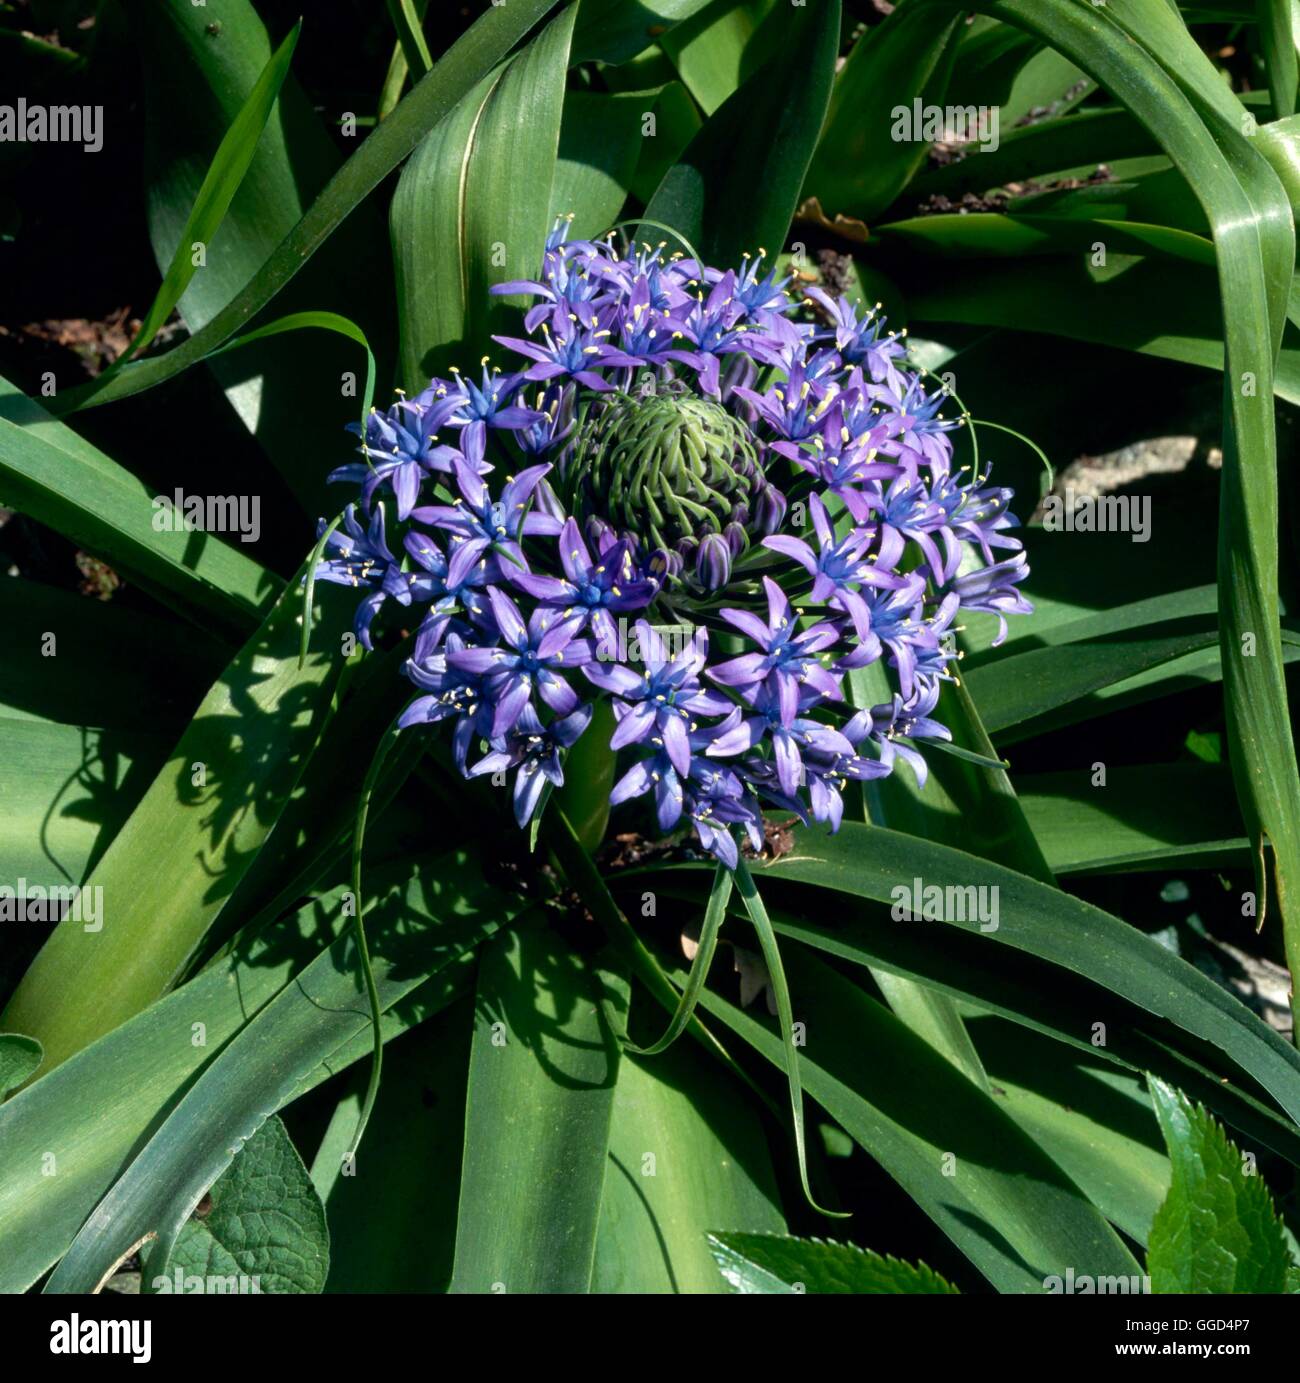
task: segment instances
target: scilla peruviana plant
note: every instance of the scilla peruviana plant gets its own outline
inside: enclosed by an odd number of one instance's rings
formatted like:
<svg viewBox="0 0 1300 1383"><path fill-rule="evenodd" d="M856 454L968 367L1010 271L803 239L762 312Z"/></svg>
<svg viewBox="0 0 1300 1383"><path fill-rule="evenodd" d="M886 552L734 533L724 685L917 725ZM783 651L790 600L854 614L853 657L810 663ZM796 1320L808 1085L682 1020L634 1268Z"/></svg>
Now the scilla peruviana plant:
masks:
<svg viewBox="0 0 1300 1383"><path fill-rule="evenodd" d="M951 735L932 715L956 654L951 633L963 608L1005 617L1032 609L1018 588L1028 572L1007 490L954 465L945 390L930 390L883 319L815 288L798 298L757 256L724 270L665 248L566 239L563 220L549 237L538 280L502 283L495 292L533 297L519 335L494 338L523 363L506 374L485 360L478 381L457 372L366 420L360 460L331 475L360 489L337 525L320 524L316 579L362 589L354 632L369 650L375 620L393 606L421 611L406 672L416 691L395 730L446 723L461 773L513 775L514 819L524 828L564 782L564 760L607 701L613 712L607 750L625 762L608 802L649 798L661 834L687 827L718 868L693 972L660 1050L690 1021L735 876L765 951L782 1016L802 1173L802 1122L788 999L774 938L741 851L763 847L763 804L838 829L846 784L887 776L902 759L924 781L923 743L946 744ZM850 673L879 661L889 671L891 699L855 709L845 688ZM388 536L386 501L402 527L400 542Z"/></svg>

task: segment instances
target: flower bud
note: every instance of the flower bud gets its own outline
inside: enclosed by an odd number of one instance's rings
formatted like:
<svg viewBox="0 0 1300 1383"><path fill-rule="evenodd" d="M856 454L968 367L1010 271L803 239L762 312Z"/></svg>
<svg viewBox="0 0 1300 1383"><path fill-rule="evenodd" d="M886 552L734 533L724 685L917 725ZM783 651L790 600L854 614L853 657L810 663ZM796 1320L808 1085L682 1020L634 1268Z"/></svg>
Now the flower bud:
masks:
<svg viewBox="0 0 1300 1383"><path fill-rule="evenodd" d="M730 579L732 552L726 538L720 534L709 534L699 545L696 558L695 577L698 585L708 593L723 589Z"/></svg>
<svg viewBox="0 0 1300 1383"><path fill-rule="evenodd" d="M753 526L760 535L767 536L776 533L780 528L786 514L788 505L784 494L768 483L762 490L755 501Z"/></svg>

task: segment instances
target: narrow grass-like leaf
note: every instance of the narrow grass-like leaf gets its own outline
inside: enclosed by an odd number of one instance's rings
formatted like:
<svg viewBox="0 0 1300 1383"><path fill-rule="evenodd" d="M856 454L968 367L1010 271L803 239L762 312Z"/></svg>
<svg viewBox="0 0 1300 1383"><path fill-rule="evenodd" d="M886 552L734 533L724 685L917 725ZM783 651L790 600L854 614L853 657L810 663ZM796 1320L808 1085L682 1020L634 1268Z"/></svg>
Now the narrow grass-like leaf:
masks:
<svg viewBox="0 0 1300 1383"><path fill-rule="evenodd" d="M106 1194L128 1160L158 1128L203 1067L320 953L322 942L346 930L343 886L238 945L234 952L27 1087L0 1109L0 1130L9 1160L0 1191L0 1232L9 1248L0 1262L0 1292L23 1292L61 1256L97 1202ZM439 871L472 880L463 856L450 856L417 867L414 880L408 861L372 880L381 903L370 913L371 942L381 957L396 957L416 978L416 990L403 985L400 1000L385 1009L385 1036L389 1039L441 1008L453 994L473 987L462 957L440 978L445 956L441 949ZM300 1094L370 1055L370 1025L365 1007L356 1000L355 964L344 940L337 940L334 964L352 978L350 1010L358 1019L351 1039L302 1077ZM484 927L484 934L513 916L510 899L502 895ZM467 886L461 906L482 913L491 906ZM58 1176L45 1175L46 1153L53 1154ZM130 1082L119 1079L123 1069L133 1073ZM358 1162L359 1178L369 1174Z"/></svg>
<svg viewBox="0 0 1300 1383"><path fill-rule="evenodd" d="M179 256L202 259L177 307L188 333L197 333L254 278L344 161L318 110L289 73L245 176L220 225L199 253L184 221L218 148L249 99L271 57L271 40L252 0L222 0L221 33L209 33L206 9L184 0L156 0L155 4L128 7L132 38L140 54L145 119L144 168L149 234L160 274ZM343 449L342 416L332 407L302 408L304 396L355 399L359 389L346 377L355 372L348 348L335 337L314 333L285 350L279 343L259 343L209 363L232 409L310 516L321 511L328 469L320 460ZM391 273L385 257L371 249L383 236L383 220L376 206L363 203L276 302L279 314L327 309L357 322L382 349L381 374L390 375L395 337Z"/></svg>
<svg viewBox="0 0 1300 1383"><path fill-rule="evenodd" d="M963 890L962 917L946 909L938 924L982 935L989 944L1012 947L1064 967L1213 1044L1263 1086L1292 1118L1300 1122L1300 1055L1230 994L1160 945L1107 913L1026 876L944 846L876 827L868 828L846 821L837 836L826 839L803 832L796 850L762 870L763 878L788 878L891 904L898 902L900 885L910 897L913 880L922 879L924 886ZM981 922L977 909L966 910L967 887L997 889L997 927Z"/></svg>
<svg viewBox="0 0 1300 1383"><path fill-rule="evenodd" d="M1081 704L1087 696L1191 653L1217 646L1218 632L1212 619L1196 617L1069 643L1026 651L981 667L970 669L965 679L991 733L996 734L1061 708L1080 716Z"/></svg>
<svg viewBox="0 0 1300 1383"><path fill-rule="evenodd" d="M1202 236L1169 226L1097 216L1085 220L1048 214L952 213L887 222L874 230L884 246L893 242L943 258L995 258L1055 254L1095 254L1099 241L1108 255L1148 255L1212 268L1216 264L1213 243Z"/></svg>
<svg viewBox="0 0 1300 1383"><path fill-rule="evenodd" d="M1288 711L1278 607L1276 443L1273 392L1295 263L1295 231L1289 195L1264 153L1243 135L1243 109L1188 31L1176 9L1158 0L1133 0L1087 12L1063 0L987 0L975 8L1033 31L1078 64L1157 133L1164 150L1195 191L1215 235L1226 359L1224 398L1226 424L1218 551L1222 657L1234 780L1256 852L1255 868L1262 923L1268 891L1266 844L1272 848L1272 867L1291 972L1300 972L1300 913L1288 898L1300 881L1300 781ZM917 9L950 14L950 0L921 0Z"/></svg>
<svg viewBox="0 0 1300 1383"><path fill-rule="evenodd" d="M800 1056L804 1082L810 1094L896 1181L995 1287L1004 1292L1042 1292L1045 1278L1066 1269L1125 1276L1138 1272L1137 1264L1107 1224L1070 1181L985 1093L884 1007L796 945L787 957L809 1039ZM785 1065L784 1044L768 1020L734 1006L712 991L705 991L703 1004L777 1067ZM863 1060L864 1052L888 1051L889 1061Z"/></svg>
<svg viewBox="0 0 1300 1383"><path fill-rule="evenodd" d="M364 332L352 321L338 313L323 311L308 311L288 315L238 337L213 353L214 359L232 350L291 331L306 329L326 330L343 336L359 344L364 350L367 364L366 381L361 398L360 421L363 425L373 403L376 381L376 362L374 353Z"/></svg>
<svg viewBox="0 0 1300 1383"><path fill-rule="evenodd" d="M820 1213L835 1218L847 1218L847 1213L821 1207L812 1195L808 1177L803 1094L799 1066L799 1053L789 989L776 937L754 880L742 855L739 860L736 871L738 890L757 936L775 997L785 1056L785 1069L789 1090L792 1124L801 1187L808 1204Z"/></svg>
<svg viewBox="0 0 1300 1383"><path fill-rule="evenodd" d="M770 889L776 898L769 910L779 936L867 968L879 986L881 974L912 981L915 991L936 993L955 1002L961 1013L993 1014L1063 1044L1077 1054L1101 1058L1128 1073L1157 1072L1195 1095L1255 1142L1300 1165L1300 1134L1292 1120L1236 1083L1234 1066L1219 1050L1144 1014L1142 1010L1100 988L1081 973L1072 974L1032 955L988 947L984 936L952 928L940 948L917 926L894 923L886 910L845 897L838 904L834 923L826 923L825 901L817 891ZM915 1025L910 1015L899 1015L973 1082L990 1091L991 1084L975 1054L977 1076L946 1044L934 1040L934 1025ZM660 872L656 886L665 894L698 902L701 893L683 884L693 870ZM1095 1046L1099 1022L1105 1026L1106 1046ZM743 910L733 901L732 916L743 916Z"/></svg>
<svg viewBox="0 0 1300 1383"><path fill-rule="evenodd" d="M426 74L432 66L432 61L419 18L412 0L387 0L389 15L398 34L398 40L406 59L408 69L418 79Z"/></svg>
<svg viewBox="0 0 1300 1383"><path fill-rule="evenodd" d="M1263 51L1271 103L1275 117L1284 118L1296 114L1297 87L1300 82L1300 69L1297 62L1297 45L1300 41L1300 9L1295 0L1256 0L1259 23L1260 45Z"/></svg>
<svg viewBox="0 0 1300 1383"><path fill-rule="evenodd" d="M554 851L567 878L593 912L628 969L670 1015L676 1012L679 995L655 958L635 931L610 893L608 886L562 808L557 804L546 823L544 836ZM714 1035L693 1015L689 1020L688 1031L737 1075L743 1075L732 1057Z"/></svg>
<svg viewBox="0 0 1300 1383"><path fill-rule="evenodd" d="M196 247L206 248L220 228L229 207L251 163L259 139L274 106L288 71L301 29L300 19L272 56L218 148L194 202L162 284L133 341L104 374L111 375L134 355L145 349L175 309L201 262L196 256Z"/></svg>
<svg viewBox="0 0 1300 1383"><path fill-rule="evenodd" d="M663 1036L647 1047L639 1047L627 1042L625 1049L639 1056L653 1056L663 1052L685 1031L694 1013L700 992L706 981L716 949L718 936L732 890L733 877L731 871L720 862L716 869L694 959L678 1005Z"/></svg>
<svg viewBox="0 0 1300 1383"><path fill-rule="evenodd" d="M351 867L352 894L354 901L353 937L370 1007L374 1041L371 1069L355 1132L346 1155L348 1161L354 1160L377 1097L381 1078L383 1050L382 1008L365 932L362 880L362 860L366 826L375 789L387 757L395 747L400 728L396 717L376 749L365 779L357 808L352 844Z"/></svg>

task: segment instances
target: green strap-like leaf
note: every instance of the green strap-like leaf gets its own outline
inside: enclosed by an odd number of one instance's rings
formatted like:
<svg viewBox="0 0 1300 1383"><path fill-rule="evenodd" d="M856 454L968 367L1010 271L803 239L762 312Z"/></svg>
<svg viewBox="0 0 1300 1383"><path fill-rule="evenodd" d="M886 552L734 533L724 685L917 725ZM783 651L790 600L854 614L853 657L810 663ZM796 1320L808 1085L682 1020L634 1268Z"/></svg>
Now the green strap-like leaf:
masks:
<svg viewBox="0 0 1300 1383"><path fill-rule="evenodd" d="M1297 60L1297 46L1300 42L1300 7L1295 0L1256 0L1260 41L1267 73L1271 105L1275 116L1281 119L1296 114L1297 87L1300 82L1300 67Z"/></svg>
<svg viewBox="0 0 1300 1383"><path fill-rule="evenodd" d="M786 963L794 982L808 1043L800 1052L800 1066L807 1091L902 1188L970 1260L1002 1292L1042 1292L1045 1279L1073 1264L1076 1272L1129 1276L1139 1272L1137 1264L1098 1212L1042 1150L992 1100L923 1039L856 986L797 945L786 947ZM729 1003L714 991L706 989L702 1003L778 1068L785 1067L784 1043L770 1021ZM871 1059L871 1053L888 1053L888 1059Z"/></svg>
<svg viewBox="0 0 1300 1383"><path fill-rule="evenodd" d="M846 821L834 838L802 833L795 850L765 868L759 877L800 881L913 911L916 881L946 900L933 920L899 922L900 927L957 928L991 944L1027 952L1078 974L1211 1043L1268 1090L1284 1111L1300 1123L1300 1054L1220 986L1136 929L1104 912L1043 883L949 847L877 827L868 828ZM978 904L981 888L988 915L996 903L997 917L982 921Z"/></svg>
<svg viewBox="0 0 1300 1383"><path fill-rule="evenodd" d="M846 1212L824 1209L813 1197L808 1178L804 1104L799 1064L799 1049L788 983L774 930L747 864L741 855L736 870L738 890L757 935L775 997L784 1051L784 1065L789 1090L792 1124L801 1187L808 1204L820 1213L835 1218L847 1218Z"/></svg>
<svg viewBox="0 0 1300 1383"><path fill-rule="evenodd" d="M245 635L272 605L282 583L238 546L204 531L171 531L180 523L167 492L167 508L155 502L156 493L8 382L0 378L0 485L6 502L105 561L189 618L227 635Z"/></svg>
<svg viewBox="0 0 1300 1383"><path fill-rule="evenodd" d="M357 1127L361 1092L354 1086L339 1102L312 1165L312 1178L326 1205L330 1230L331 1258L327 1293L445 1293L451 1278L464 1133L464 1106L474 994L468 992L445 1010L423 1021L385 1052L383 1085L373 1114L363 1157L347 1168L342 1159Z"/></svg>
<svg viewBox="0 0 1300 1383"><path fill-rule="evenodd" d="M589 964L547 927L524 927L488 945L481 960L466 1102L465 1146L452 1292L587 1292L590 1286L619 1056L618 1040L606 1021L606 1010L627 1007L624 983L598 964Z"/></svg>
<svg viewBox="0 0 1300 1383"><path fill-rule="evenodd" d="M1018 781L1027 817L1053 869L1062 874L1108 873L1141 869L1160 869L1175 861L1188 868L1246 861L1248 846L1226 766L1190 763L1109 766L1104 786L1094 785L1090 767L1070 772L1021 776Z"/></svg>
<svg viewBox="0 0 1300 1383"><path fill-rule="evenodd" d="M725 1291L704 1239L707 1228L777 1233L787 1230L757 1102L694 1045L679 1044L670 1052L648 1061L624 1056L620 1064L609 1144L592 1290L601 1293L721 1293Z"/></svg>
<svg viewBox="0 0 1300 1383"><path fill-rule="evenodd" d="M495 283L536 278L550 227L552 186L559 149L566 74L575 7L569 6L511 61L481 81L425 139L404 169L390 211L402 340L402 383L409 389L423 389L430 376L456 366L477 378L483 353L497 351L490 336L517 331L517 311L489 291Z"/></svg>
<svg viewBox="0 0 1300 1383"><path fill-rule="evenodd" d="M326 616L334 647L322 649L298 669L298 594L291 584L267 618L208 693L168 761L85 884L89 909L64 918L44 945L5 1009L5 1022L42 1040L51 1067L146 1007L174 985L271 830L314 751L329 708L323 692L345 663L336 651L347 617L341 605L332 605Z"/></svg>
<svg viewBox="0 0 1300 1383"><path fill-rule="evenodd" d="M1300 781L1287 705L1278 604L1276 442L1273 403L1274 378L1295 264L1295 233L1289 195L1262 151L1243 135L1243 109L1173 8L1162 0L1124 0L1102 7L1081 7L1068 0L984 0L974 8L1032 31L1079 65L1154 131L1169 157L1194 190L1215 235L1225 346L1224 396L1226 425L1218 552L1222 657L1234 780L1254 849L1261 922L1266 894L1265 843L1270 844L1290 969L1300 973L1300 913L1288 895L1300 885ZM955 0L920 0L908 10L951 13Z"/></svg>
<svg viewBox="0 0 1300 1383"><path fill-rule="evenodd" d="M303 1075L297 1090L300 1094L371 1055L371 1025L356 992L355 963L345 939L322 957L321 940L346 931L343 886L290 913L284 921L245 937L231 954L55 1068L0 1107L0 1135L8 1156L6 1176L0 1180L0 1236L8 1246L0 1262L0 1293L23 1292L55 1263L152 1129L161 1124L203 1068L306 967L334 968L352 984L349 1012L358 1020L350 1039ZM385 1038L391 1039L473 986L463 958L447 967L439 932L431 920L453 875L471 881L463 856L438 857L412 871L408 859L369 878L380 901L368 916L372 945L381 956L399 956L418 986L400 988L406 1001L385 1011ZM504 924L512 916L509 898L500 897L493 920ZM463 897L470 910L485 911L468 886ZM89 1120L97 1134L89 1143L83 1134ZM345 1135L355 1132L355 1107ZM400 936L414 937L403 952ZM359 1178L369 1171L358 1161Z"/></svg>
<svg viewBox="0 0 1300 1383"><path fill-rule="evenodd" d="M104 385L95 382L61 395L59 413L86 406L101 405L161 384L212 353L249 321L287 284L338 226L497 63L556 4L557 0L513 0L507 5L493 5L445 54L337 173L253 280L198 333L163 355L126 366Z"/></svg>
<svg viewBox="0 0 1300 1383"><path fill-rule="evenodd" d="M862 218L874 217L889 205L926 161L929 145L917 130L909 140L889 137L900 107L910 116L914 105L942 102L963 26L956 17L924 11L912 3L898 6L881 25L867 30L856 43L836 78L830 108L807 179L809 192L818 196L827 215L843 213Z"/></svg>
<svg viewBox="0 0 1300 1383"><path fill-rule="evenodd" d="M668 223L695 244L709 263L736 264L743 254L765 251L775 255L784 244L828 104L840 34L840 0L821 0L813 6L776 6L763 27L777 26L770 39L772 54L707 121L660 184L646 208L647 218ZM789 100L788 73L799 72L799 100Z"/></svg>
<svg viewBox="0 0 1300 1383"><path fill-rule="evenodd" d="M41 1064L43 1054L41 1044L35 1039L24 1035L12 1033L0 1033L0 1102L12 1090L16 1089L25 1083Z"/></svg>
<svg viewBox="0 0 1300 1383"><path fill-rule="evenodd" d="M132 357L145 349L178 304L200 264L195 246L207 247L219 229L227 211L247 171L288 71L301 29L300 19L272 56L220 144L194 202L162 284L133 341L102 377L109 378Z"/></svg>
<svg viewBox="0 0 1300 1383"><path fill-rule="evenodd" d="M158 1235L154 1251L166 1258L198 1200L230 1163L237 1148L274 1112L319 1081L323 1062L338 1069L369 1048L370 1018L366 1002L359 994L351 939L343 938L322 952L221 1050L133 1160L86 1223L46 1285L46 1292L83 1292L92 1289L107 1268L149 1233ZM508 901L483 883L478 867L462 852L443 858L383 899L376 912L394 911L394 927L376 965L376 982L385 1009L436 975L445 988L434 1009L460 988L459 962L510 917ZM14 1107L41 1092L40 1081L12 1103Z"/></svg>

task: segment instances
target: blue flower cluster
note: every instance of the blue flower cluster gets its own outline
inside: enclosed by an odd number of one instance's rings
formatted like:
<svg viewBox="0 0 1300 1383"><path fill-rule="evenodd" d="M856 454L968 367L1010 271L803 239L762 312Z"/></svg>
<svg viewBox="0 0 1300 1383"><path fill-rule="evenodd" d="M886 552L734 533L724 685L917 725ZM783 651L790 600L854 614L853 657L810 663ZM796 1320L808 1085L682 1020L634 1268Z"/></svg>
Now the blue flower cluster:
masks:
<svg viewBox="0 0 1300 1383"><path fill-rule="evenodd" d="M887 775L901 757L924 779L917 741L950 738L932 713L956 655L953 624L962 609L1005 615L1031 609L1017 587L1028 572L1007 490L955 467L944 390L928 391L883 318L810 286L798 290L748 256L740 269L719 270L665 249L566 239L563 221L550 236L538 280L500 284L497 293L531 296L521 335L494 338L522 360L510 374L484 364L477 382L457 372L367 420L360 460L330 477L359 484L360 496L328 536L316 577L362 590L354 628L369 649L372 623L386 602L423 611L406 671L417 692L400 724L450 723L455 761L466 775L514 773L515 816L522 826L538 811L547 785L562 786L566 751L589 729L596 700L608 697L616 723L609 747L627 759L611 801L650 796L662 832L689 823L703 847L734 868L739 831L761 847L763 802L838 828L846 784ZM855 711L847 695L849 674L878 661L891 673L891 700ZM390 493L402 531L399 557L386 532L383 495Z"/></svg>

